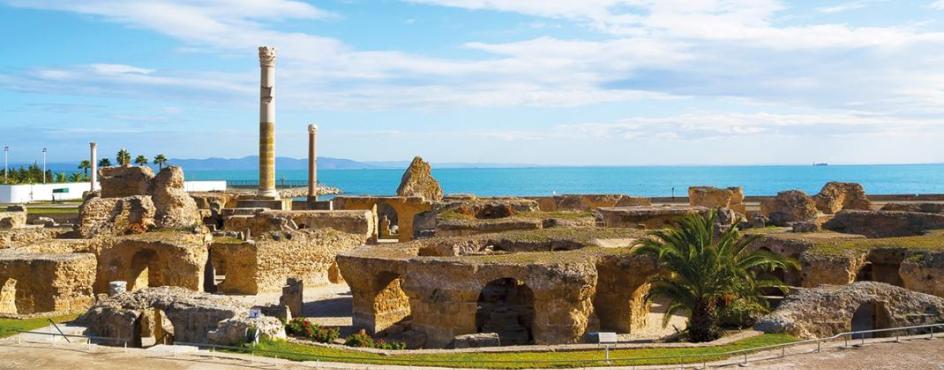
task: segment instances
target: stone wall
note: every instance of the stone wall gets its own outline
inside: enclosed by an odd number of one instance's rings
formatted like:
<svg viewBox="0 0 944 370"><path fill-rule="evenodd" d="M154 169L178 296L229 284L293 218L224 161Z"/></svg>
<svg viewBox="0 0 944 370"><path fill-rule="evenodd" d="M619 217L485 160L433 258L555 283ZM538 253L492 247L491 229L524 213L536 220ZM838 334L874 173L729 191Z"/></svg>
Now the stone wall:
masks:
<svg viewBox="0 0 944 370"><path fill-rule="evenodd" d="M245 294L249 295L259 293L259 288L257 282L258 271L257 248L256 243L230 240L222 242L214 241L209 248L209 256L215 275L225 275L225 279L215 286L216 292L226 294Z"/></svg>
<svg viewBox="0 0 944 370"><path fill-rule="evenodd" d="M18 228L25 226L27 223L27 212L25 207L21 206L10 206L5 208L5 211L0 211L0 230L6 230Z"/></svg>
<svg viewBox="0 0 944 370"><path fill-rule="evenodd" d="M838 182L827 182L818 194L813 197L816 203L816 208L824 213L833 214L845 209L856 210L871 210L871 203L864 190L861 184L856 183Z"/></svg>
<svg viewBox="0 0 944 370"><path fill-rule="evenodd" d="M53 239L63 236L71 232L71 228L64 227L54 228L48 228L35 226L5 230L0 230L0 249L23 247L30 245L34 243L46 240Z"/></svg>
<svg viewBox="0 0 944 370"><path fill-rule="evenodd" d="M156 210L154 204L149 196L136 195L122 198L109 198L93 197L87 200L80 206L78 232L84 238L90 238L100 236L110 236L144 232L155 226L155 216Z"/></svg>
<svg viewBox="0 0 944 370"><path fill-rule="evenodd" d="M632 196L621 194L569 194L563 195L536 197L525 197L525 199L530 199L537 202L541 211L549 212L577 210L587 211L602 207L650 206L651 202L649 198Z"/></svg>
<svg viewBox="0 0 944 370"><path fill-rule="evenodd" d="M703 207L664 207L650 206L648 207L604 207L597 209L596 213L597 217L597 225L603 227L634 228L657 229L673 225L681 219L688 215L695 214L706 214L710 209Z"/></svg>
<svg viewBox="0 0 944 370"><path fill-rule="evenodd" d="M153 171L149 167L143 166L118 166L114 167L103 167L99 169L99 179L101 186L101 197L106 198L120 198L138 195L144 195L148 194L150 182L154 177Z"/></svg>
<svg viewBox="0 0 944 370"><path fill-rule="evenodd" d="M207 262L209 241L207 235L201 234L166 232L153 232L139 235L120 237L102 246L97 252L99 270L95 286L96 293L106 293L109 281L127 281L129 292L146 287L167 286L180 287L196 291L204 290L204 269Z"/></svg>
<svg viewBox="0 0 944 370"><path fill-rule="evenodd" d="M824 228L838 232L863 235L872 238L919 235L929 230L944 228L944 214L939 214L918 212L845 210L839 212L830 220L823 225Z"/></svg>
<svg viewBox="0 0 944 370"><path fill-rule="evenodd" d="M342 196L335 198L335 209L342 210L371 210L374 218L373 225L380 225L377 215L377 208L382 204L390 207L397 213L398 227L398 239L402 242L413 240L414 236L414 219L418 214L432 210L433 203L422 197L376 197L366 196L362 197Z"/></svg>
<svg viewBox="0 0 944 370"><path fill-rule="evenodd" d="M48 312L72 312L86 308L94 302L93 285L95 279L96 261L94 255L86 253L62 254L44 254L26 253L9 250L0 253L0 314L11 315L19 315Z"/></svg>
<svg viewBox="0 0 944 370"><path fill-rule="evenodd" d="M699 206L709 208L729 208L742 215L746 215L747 213L744 203L744 195L742 187L719 188L707 186L696 186L688 188L689 202L690 206Z"/></svg>
<svg viewBox="0 0 944 370"><path fill-rule="evenodd" d="M338 232L331 229L320 230L301 230L290 233L283 233L278 239L268 238L256 240L257 265L256 270L256 282L259 292L280 292L287 278L300 278L306 286L317 286L329 283L329 272L335 264L335 256L341 252L351 250L366 243L366 236ZM227 266L227 277L230 273L229 265Z"/></svg>
<svg viewBox="0 0 944 370"><path fill-rule="evenodd" d="M817 216L816 204L814 200L803 192L798 190L791 190L778 193L776 197L761 202L761 214L768 218L771 225L782 226L786 226L795 222L802 222L814 220Z"/></svg>

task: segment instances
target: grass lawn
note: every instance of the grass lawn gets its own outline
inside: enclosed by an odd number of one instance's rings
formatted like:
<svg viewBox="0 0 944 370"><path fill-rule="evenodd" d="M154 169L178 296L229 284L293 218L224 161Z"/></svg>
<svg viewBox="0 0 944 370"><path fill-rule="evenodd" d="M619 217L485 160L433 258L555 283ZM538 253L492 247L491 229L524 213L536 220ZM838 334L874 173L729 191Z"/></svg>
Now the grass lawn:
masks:
<svg viewBox="0 0 944 370"><path fill-rule="evenodd" d="M67 322L74 320L79 314L68 314L66 315L58 316L47 318L22 319L0 319L0 338L6 337L18 334L18 331L26 331L38 329L49 325L48 318L57 323Z"/></svg>
<svg viewBox="0 0 944 370"><path fill-rule="evenodd" d="M50 215L51 214L74 214L78 215L79 211L78 207L27 207L28 214Z"/></svg>
<svg viewBox="0 0 944 370"><path fill-rule="evenodd" d="M545 352L478 353L408 354L387 356L376 354L279 341L262 342L255 347L254 354L300 361L319 361L353 363L418 366L468 367L473 368L528 368L541 367L568 368L590 366L623 366L665 364L674 364L679 361L677 356L692 355L681 360L686 363L696 363L723 359L719 353L791 342L795 340L792 336L778 334L766 334L724 345L709 347L679 348L628 349L610 351L610 363L603 363L604 351Z"/></svg>

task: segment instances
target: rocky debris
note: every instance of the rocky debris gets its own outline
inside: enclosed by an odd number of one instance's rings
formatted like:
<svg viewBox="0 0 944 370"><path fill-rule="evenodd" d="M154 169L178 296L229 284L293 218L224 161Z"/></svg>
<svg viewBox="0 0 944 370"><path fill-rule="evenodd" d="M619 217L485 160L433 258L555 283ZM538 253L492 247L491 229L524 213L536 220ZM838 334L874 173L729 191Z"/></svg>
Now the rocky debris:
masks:
<svg viewBox="0 0 944 370"><path fill-rule="evenodd" d="M474 334L467 334L454 337L452 344L452 348L470 348L493 347L501 346L501 342L498 333L478 333Z"/></svg>
<svg viewBox="0 0 944 370"><path fill-rule="evenodd" d="M0 213L0 229L9 229L18 228L27 225L27 211L25 206L21 205L14 205L6 207L6 211Z"/></svg>
<svg viewBox="0 0 944 370"><path fill-rule="evenodd" d="M404 173L397 191L397 196L419 196L431 201L441 201L443 198L443 191L439 183L431 176L431 167L429 163L424 161L421 157L417 156L413 160L410 165Z"/></svg>
<svg viewBox="0 0 944 370"><path fill-rule="evenodd" d="M78 231L81 237L90 238L100 235L121 235L145 232L155 226L154 220L156 209L151 197L139 195L121 198L92 198L87 200L80 206Z"/></svg>
<svg viewBox="0 0 944 370"><path fill-rule="evenodd" d="M793 223L791 231L795 233L808 233L820 231L820 226L817 222L813 221L802 221Z"/></svg>
<svg viewBox="0 0 944 370"><path fill-rule="evenodd" d="M255 342L256 339L286 339L286 335L284 326L278 318L267 316L260 316L255 318L245 317L236 317L223 320L219 322L216 329L208 332L207 336L209 343L223 345L238 345Z"/></svg>
<svg viewBox="0 0 944 370"><path fill-rule="evenodd" d="M450 212L471 218L480 219L497 219L511 217L521 213L527 213L540 211L538 204L535 200L512 198L505 199L488 199L457 201L449 203L437 210L438 213Z"/></svg>
<svg viewBox="0 0 944 370"><path fill-rule="evenodd" d="M856 210L871 210L871 202L866 195L864 189L861 184L845 182L828 182L814 198L818 210L827 214L833 214L845 209Z"/></svg>
<svg viewBox="0 0 944 370"><path fill-rule="evenodd" d="M785 298L778 308L758 321L754 328L769 333L786 333L802 338L821 338L853 330L853 318L856 312L864 307L873 309L874 317L871 321L877 325L874 329L939 323L944 319L944 298L933 296L878 282L858 282L848 285L826 285L810 289L800 289Z"/></svg>
<svg viewBox="0 0 944 370"><path fill-rule="evenodd" d="M927 202L923 203L915 203L887 203L880 209L883 211L900 211L911 212L934 213L944 213L944 203L931 203Z"/></svg>
<svg viewBox="0 0 944 370"><path fill-rule="evenodd" d="M538 219L514 218L501 218L497 219L471 220L437 220L435 232L435 236L450 236L469 235L501 232L515 230L533 230L543 228L544 220Z"/></svg>
<svg viewBox="0 0 944 370"><path fill-rule="evenodd" d="M560 211L588 211L603 207L651 206L651 202L649 198L632 196L620 194L566 194L560 195L537 197L526 197L537 202L541 211L549 212Z"/></svg>
<svg viewBox="0 0 944 370"><path fill-rule="evenodd" d="M765 216L758 214L752 214L749 220L742 220L739 226L741 229L754 228L765 228L769 220Z"/></svg>
<svg viewBox="0 0 944 370"><path fill-rule="evenodd" d="M156 208L155 217L155 222L158 227L165 228L176 228L189 227L201 224L202 219L195 201L184 189L184 172L179 166L169 166L160 171L150 182L148 191Z"/></svg>
<svg viewBox="0 0 944 370"><path fill-rule="evenodd" d="M744 195L742 187L719 188L707 186L695 186L688 189L689 203L692 206L699 206L711 208L729 208L742 215L746 215L746 209L744 205Z"/></svg>
<svg viewBox="0 0 944 370"><path fill-rule="evenodd" d="M72 312L86 309L95 301L92 288L95 278L96 260L94 255L89 253L32 253L15 248L0 250L0 289L0 314L23 315L51 312ZM10 286L3 286L13 281L14 292L9 290Z"/></svg>
<svg viewBox="0 0 944 370"><path fill-rule="evenodd" d="M822 226L829 230L844 233L865 235L866 237L873 238L918 235L922 234L927 230L944 228L944 214L892 211L875 211L843 210L838 213Z"/></svg>
<svg viewBox="0 0 944 370"><path fill-rule="evenodd" d="M143 166L120 166L116 167L103 167L99 169L99 179L101 186L101 198L119 198L138 195L147 195L149 190L150 181L154 176L153 172L149 167Z"/></svg>
<svg viewBox="0 0 944 370"><path fill-rule="evenodd" d="M786 226L794 222L814 220L817 216L816 204L813 199L808 196L803 192L798 190L790 190L778 193L775 198L766 200L761 203L761 213L769 219L769 223L776 226Z"/></svg>
<svg viewBox="0 0 944 370"><path fill-rule="evenodd" d="M77 320L87 325L86 335L117 338L119 346L124 340L130 345L141 345L141 337L134 337L134 333L142 333L141 328L134 327L146 319L151 322L159 323L166 319L172 326L172 340L193 343L216 343L232 345L246 342L246 330L254 326L259 329L262 338L285 338L284 329L277 319L263 316L255 319L249 317L251 307L237 299L174 287L144 288L134 292L102 298ZM161 331L153 328L149 332Z"/></svg>
<svg viewBox="0 0 944 370"><path fill-rule="evenodd" d="M308 197L308 186L305 187L299 187L284 189L279 190L280 197L284 199L291 198ZM342 194L342 190L340 188L319 184L316 189L316 195L329 195Z"/></svg>
<svg viewBox="0 0 944 370"><path fill-rule="evenodd" d="M57 222L52 218L43 216L39 216L29 223L35 225L37 225L45 227L55 227L59 226Z"/></svg>

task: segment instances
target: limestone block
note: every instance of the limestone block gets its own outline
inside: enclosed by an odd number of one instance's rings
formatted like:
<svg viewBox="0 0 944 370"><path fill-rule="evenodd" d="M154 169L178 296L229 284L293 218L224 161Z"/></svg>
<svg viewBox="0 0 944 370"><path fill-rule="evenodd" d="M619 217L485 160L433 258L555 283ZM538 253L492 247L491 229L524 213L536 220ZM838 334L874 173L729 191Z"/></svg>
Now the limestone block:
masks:
<svg viewBox="0 0 944 370"><path fill-rule="evenodd" d="M842 210L822 226L827 229L838 232L864 235L871 238L917 235L922 234L928 230L944 228L944 214L894 211L875 211Z"/></svg>
<svg viewBox="0 0 944 370"><path fill-rule="evenodd" d="M862 185L857 183L835 182L828 182L814 198L816 203L816 208L824 213L831 214L838 212L845 209L864 210L871 210L871 203L864 191Z"/></svg>
<svg viewBox="0 0 944 370"><path fill-rule="evenodd" d="M263 316L258 318L236 317L224 320L218 323L217 328L208 332L207 336L209 343L223 345L239 345L253 342L258 335L258 340L269 340L286 339L286 335L283 324L275 317Z"/></svg>
<svg viewBox="0 0 944 370"><path fill-rule="evenodd" d="M746 209L744 205L744 194L741 187L720 188L705 186L697 186L688 188L689 204L693 206L700 206L710 208L729 208L742 215L746 215Z"/></svg>
<svg viewBox="0 0 944 370"><path fill-rule="evenodd" d="M152 179L149 186L149 192L155 206L155 221L158 227L167 228L175 228L190 227L201 224L202 219L195 201L184 189L184 172L179 166L169 166L160 171L157 176Z"/></svg>
<svg viewBox="0 0 944 370"><path fill-rule="evenodd" d="M150 182L154 176L153 172L149 167L143 166L120 166L116 167L103 167L99 169L99 179L101 186L101 197L106 198L120 198L139 195L147 195L149 190Z"/></svg>
<svg viewBox="0 0 944 370"><path fill-rule="evenodd" d="M676 207L640 206L638 207L602 207L597 209L596 214L598 226L609 227L654 229L661 228L673 225L685 216L693 214L707 214L710 209L703 207Z"/></svg>
<svg viewBox="0 0 944 370"><path fill-rule="evenodd" d="M775 198L766 200L761 203L761 213L769 219L770 224L778 226L786 226L790 223L801 221L807 221L815 219L817 214L816 204L811 198L801 191L797 190L791 190L778 193Z"/></svg>
<svg viewBox="0 0 944 370"><path fill-rule="evenodd" d="M154 219L156 211L154 204L150 196L137 195L123 198L101 198L97 197L88 199L80 206L78 231L83 238L89 238L100 235L122 235L130 233L138 233L146 231L154 227L155 223Z"/></svg>
<svg viewBox="0 0 944 370"><path fill-rule="evenodd" d="M452 344L452 348L469 348L492 347L502 346L498 333L477 333L475 334L465 334L454 337Z"/></svg>

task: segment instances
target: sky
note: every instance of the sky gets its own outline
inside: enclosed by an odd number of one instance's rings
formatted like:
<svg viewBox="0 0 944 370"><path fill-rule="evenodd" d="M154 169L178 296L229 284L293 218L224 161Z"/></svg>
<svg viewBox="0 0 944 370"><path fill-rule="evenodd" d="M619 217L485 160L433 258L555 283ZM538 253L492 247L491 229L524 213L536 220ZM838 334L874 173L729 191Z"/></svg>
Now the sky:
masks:
<svg viewBox="0 0 944 370"><path fill-rule="evenodd" d="M944 163L944 0L907 1L641 0L134 0L0 0L0 29L6 37L0 48L0 145L10 146L10 161L38 161L45 146L51 161L77 161L87 157L89 141L99 142L100 156L109 156L123 146L136 155L162 153L172 158L241 157L258 153L258 45L276 46L277 155L298 158L307 156L307 124L319 124L319 155L368 161L407 160L416 154L434 162L472 162L583 165L717 165L839 163Z"/></svg>

